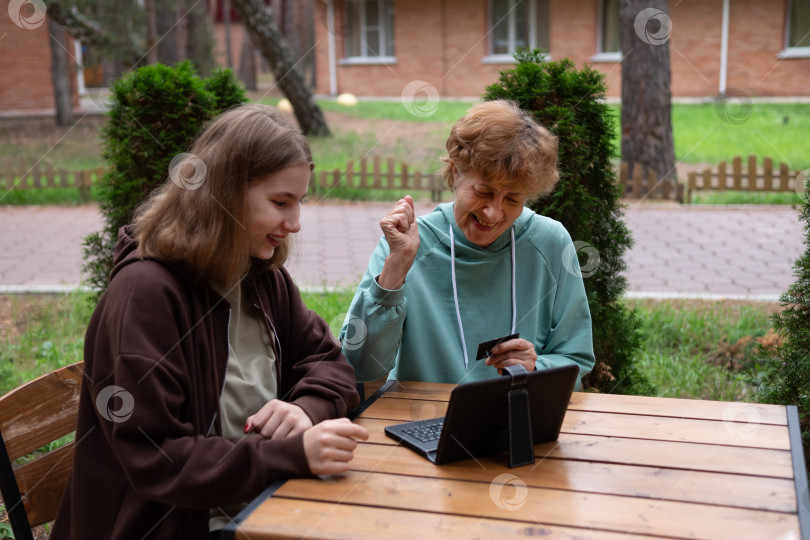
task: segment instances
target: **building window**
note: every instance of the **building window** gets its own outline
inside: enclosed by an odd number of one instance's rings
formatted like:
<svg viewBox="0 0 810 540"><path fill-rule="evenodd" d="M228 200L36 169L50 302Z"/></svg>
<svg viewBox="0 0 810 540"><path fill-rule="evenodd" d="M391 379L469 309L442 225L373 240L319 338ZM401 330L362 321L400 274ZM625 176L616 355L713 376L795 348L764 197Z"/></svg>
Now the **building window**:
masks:
<svg viewBox="0 0 810 540"><path fill-rule="evenodd" d="M549 0L490 0L489 7L490 34L489 61L513 61L512 53L521 47L549 49L550 45L549 32Z"/></svg>
<svg viewBox="0 0 810 540"><path fill-rule="evenodd" d="M594 62L620 62L622 57L620 49L619 22L619 14L620 0L597 0L598 15L597 38L596 47L597 53L590 60Z"/></svg>
<svg viewBox="0 0 810 540"><path fill-rule="evenodd" d="M789 0L788 3L785 33L785 49L776 55L780 58L805 58L810 57L810 0Z"/></svg>
<svg viewBox="0 0 810 540"><path fill-rule="evenodd" d="M810 47L810 0L791 0L789 3L788 14L787 37L787 47L792 48Z"/></svg>
<svg viewBox="0 0 810 540"><path fill-rule="evenodd" d="M393 0L347 0L344 5L345 49L345 60L349 61L370 62L385 62L393 60L395 55L394 44L394 13Z"/></svg>
<svg viewBox="0 0 810 540"><path fill-rule="evenodd" d="M600 0L600 18L601 16L600 27L601 32L600 41L600 48L599 52L606 53L616 53L620 52L619 26L619 0Z"/></svg>

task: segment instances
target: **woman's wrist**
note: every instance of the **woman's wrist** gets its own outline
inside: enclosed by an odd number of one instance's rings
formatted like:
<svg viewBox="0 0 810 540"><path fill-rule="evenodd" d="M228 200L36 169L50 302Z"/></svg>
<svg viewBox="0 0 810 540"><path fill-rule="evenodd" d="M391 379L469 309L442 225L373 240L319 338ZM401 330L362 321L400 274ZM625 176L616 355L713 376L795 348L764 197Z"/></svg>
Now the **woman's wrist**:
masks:
<svg viewBox="0 0 810 540"><path fill-rule="evenodd" d="M380 287L389 290L396 290L402 287L405 281L408 272L412 264L412 261L404 261L391 255L386 258L382 271L377 278L377 282Z"/></svg>

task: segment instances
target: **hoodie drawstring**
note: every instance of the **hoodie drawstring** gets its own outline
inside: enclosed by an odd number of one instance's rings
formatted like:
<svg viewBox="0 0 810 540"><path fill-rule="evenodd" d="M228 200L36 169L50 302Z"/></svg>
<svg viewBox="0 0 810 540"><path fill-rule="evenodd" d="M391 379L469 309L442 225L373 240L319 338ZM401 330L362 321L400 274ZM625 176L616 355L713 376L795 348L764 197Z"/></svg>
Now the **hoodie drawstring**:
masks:
<svg viewBox="0 0 810 540"><path fill-rule="evenodd" d="M465 370L468 370L468 355L460 310L459 306L457 289L455 265L455 247L453 227L451 223L449 228L450 240L451 262L451 274L455 307L459 329L465 365ZM512 304L512 317L510 334L515 334L516 318L516 285L515 242L514 227L510 228L511 246L511 254L512 278L511 282Z"/></svg>

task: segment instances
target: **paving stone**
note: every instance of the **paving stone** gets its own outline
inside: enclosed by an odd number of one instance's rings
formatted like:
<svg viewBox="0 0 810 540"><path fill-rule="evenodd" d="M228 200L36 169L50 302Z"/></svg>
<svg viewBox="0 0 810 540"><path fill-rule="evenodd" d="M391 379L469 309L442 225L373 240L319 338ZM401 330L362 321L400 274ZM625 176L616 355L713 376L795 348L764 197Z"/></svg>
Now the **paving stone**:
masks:
<svg viewBox="0 0 810 540"><path fill-rule="evenodd" d="M631 204L625 211L625 220L636 245L625 254L629 291L705 295L747 295L778 297L794 280L792 264L803 252L803 233L796 209L780 207L711 207ZM80 284L83 240L88 234L102 229L104 222L94 205L74 207L0 207L0 287L7 286ZM302 232L297 235L297 247L287 266L298 283L306 287L354 287L362 276L367 262L381 235L379 221L394 203L340 203L316 201L303 204L301 216ZM436 208L433 203L418 203L417 215L427 214Z"/></svg>

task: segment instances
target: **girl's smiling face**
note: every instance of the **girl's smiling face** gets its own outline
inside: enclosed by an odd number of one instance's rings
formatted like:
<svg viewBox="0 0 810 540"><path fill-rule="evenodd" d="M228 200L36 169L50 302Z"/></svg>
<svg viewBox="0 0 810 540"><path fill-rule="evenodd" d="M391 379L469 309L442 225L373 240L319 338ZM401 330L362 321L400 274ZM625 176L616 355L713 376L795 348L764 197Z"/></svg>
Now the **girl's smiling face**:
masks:
<svg viewBox="0 0 810 540"><path fill-rule="evenodd" d="M457 224L469 241L482 247L487 247L509 228L522 213L526 196L525 192L513 189L508 190L501 186L484 181L472 173L456 173L455 189L456 193L454 209L454 216Z"/></svg>
<svg viewBox="0 0 810 540"><path fill-rule="evenodd" d="M275 250L288 235L300 231L300 204L307 193L311 170L309 164L297 164L250 183L247 192L248 215L246 227L248 236L250 256L267 261L272 257Z"/></svg>

